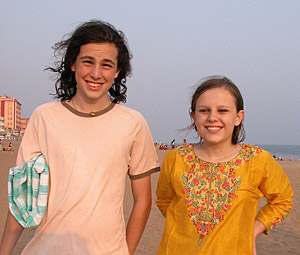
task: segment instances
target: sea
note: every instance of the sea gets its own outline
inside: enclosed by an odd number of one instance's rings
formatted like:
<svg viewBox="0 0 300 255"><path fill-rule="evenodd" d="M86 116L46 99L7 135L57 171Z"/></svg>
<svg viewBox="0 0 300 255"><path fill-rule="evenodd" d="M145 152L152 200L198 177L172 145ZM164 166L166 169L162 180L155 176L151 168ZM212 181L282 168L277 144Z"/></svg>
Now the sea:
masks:
<svg viewBox="0 0 300 255"><path fill-rule="evenodd" d="M255 144L263 149L268 151L272 156L274 155L278 158L282 158L287 159L291 158L293 160L300 160L300 145L263 145ZM180 146L182 144L176 144L176 146Z"/></svg>
<svg viewBox="0 0 300 255"><path fill-rule="evenodd" d="M300 160L300 145L257 145L263 149L269 151L272 156L274 155L277 157L281 157L289 160L290 156L292 160Z"/></svg>

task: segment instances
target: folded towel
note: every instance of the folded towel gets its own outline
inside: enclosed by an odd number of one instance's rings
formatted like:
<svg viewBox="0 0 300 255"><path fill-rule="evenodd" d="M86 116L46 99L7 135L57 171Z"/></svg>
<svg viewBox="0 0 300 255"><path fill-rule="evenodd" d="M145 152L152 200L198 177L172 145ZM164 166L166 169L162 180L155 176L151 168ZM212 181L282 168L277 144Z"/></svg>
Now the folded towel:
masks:
<svg viewBox="0 0 300 255"><path fill-rule="evenodd" d="M9 170L8 185L8 198L10 211L17 221L24 227L33 227L39 225L47 209L49 177L49 171L44 157L42 154L38 154L37 156L19 166L14 167Z"/></svg>

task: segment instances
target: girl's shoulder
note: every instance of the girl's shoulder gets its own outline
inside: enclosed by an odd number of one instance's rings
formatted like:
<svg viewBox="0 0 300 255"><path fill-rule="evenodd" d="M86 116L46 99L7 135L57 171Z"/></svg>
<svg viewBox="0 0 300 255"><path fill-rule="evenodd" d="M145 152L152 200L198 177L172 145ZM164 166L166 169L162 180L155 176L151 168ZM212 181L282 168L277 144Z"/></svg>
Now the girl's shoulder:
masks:
<svg viewBox="0 0 300 255"><path fill-rule="evenodd" d="M168 153L169 155L174 157L177 156L186 157L184 156L194 155L194 144L185 144L187 145L182 145L177 147L174 149L173 149Z"/></svg>
<svg viewBox="0 0 300 255"><path fill-rule="evenodd" d="M170 150L171 151L166 152L165 157L165 161L172 162L178 161L179 159L179 162L186 161L192 161L196 159L196 157L194 153L194 148L193 144L186 144L188 145L183 145L179 146L174 149Z"/></svg>
<svg viewBox="0 0 300 255"><path fill-rule="evenodd" d="M242 148L240 155L242 158L249 159L253 159L265 162L265 161L270 159L272 157L269 152L263 149L256 145L250 144L241 144Z"/></svg>

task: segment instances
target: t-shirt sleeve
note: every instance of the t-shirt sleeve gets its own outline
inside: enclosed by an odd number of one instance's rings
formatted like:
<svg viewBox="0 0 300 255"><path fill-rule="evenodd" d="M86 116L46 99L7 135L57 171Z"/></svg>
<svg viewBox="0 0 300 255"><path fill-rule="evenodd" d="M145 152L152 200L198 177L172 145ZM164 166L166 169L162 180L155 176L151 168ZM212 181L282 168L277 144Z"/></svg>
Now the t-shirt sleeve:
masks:
<svg viewBox="0 0 300 255"><path fill-rule="evenodd" d="M284 218L288 216L292 207L292 200L293 192L288 178L279 164L268 153L268 157L265 166L265 176L263 181L259 187L262 192L266 198L268 203L260 209L258 214L256 218L265 225L266 229L265 234L268 234L273 227L278 224L282 222Z"/></svg>
<svg viewBox="0 0 300 255"><path fill-rule="evenodd" d="M39 114L37 108L33 113L30 119L23 136L22 141L19 148L16 163L16 165L20 165L27 161L31 160L33 157L42 152L41 151L39 144L38 132L39 126Z"/></svg>
<svg viewBox="0 0 300 255"><path fill-rule="evenodd" d="M140 114L136 127L135 135L134 139L130 154L129 167L129 177L134 180L135 179L139 179L149 175L160 170L157 155L154 146L153 140L148 126L144 118Z"/></svg>

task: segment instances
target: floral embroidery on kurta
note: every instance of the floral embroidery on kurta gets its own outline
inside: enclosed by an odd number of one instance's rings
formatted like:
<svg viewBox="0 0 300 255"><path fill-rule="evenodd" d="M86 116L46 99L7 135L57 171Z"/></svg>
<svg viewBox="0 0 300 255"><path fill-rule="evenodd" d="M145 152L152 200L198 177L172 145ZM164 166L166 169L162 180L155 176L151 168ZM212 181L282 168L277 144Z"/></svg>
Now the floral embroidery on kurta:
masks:
<svg viewBox="0 0 300 255"><path fill-rule="evenodd" d="M269 234L269 233L273 228L275 226L281 223L288 215L289 214L284 214L282 218L278 218L277 220L273 222L271 226L266 229L264 233Z"/></svg>
<svg viewBox="0 0 300 255"><path fill-rule="evenodd" d="M193 145L179 147L178 152L186 163L189 165L189 170L182 175L182 181L184 186L183 191L186 197L185 200L189 217L197 229L197 231L200 236L198 240L198 245L200 245L207 234L218 224L224 220L224 215L231 207L231 201L238 197L235 193L237 189L239 189L241 182L240 176L237 175L235 169L246 163L256 154L260 153L261 149L255 146L243 145L243 148L238 156L233 160L223 163L212 163L201 160L195 156L193 149Z"/></svg>

